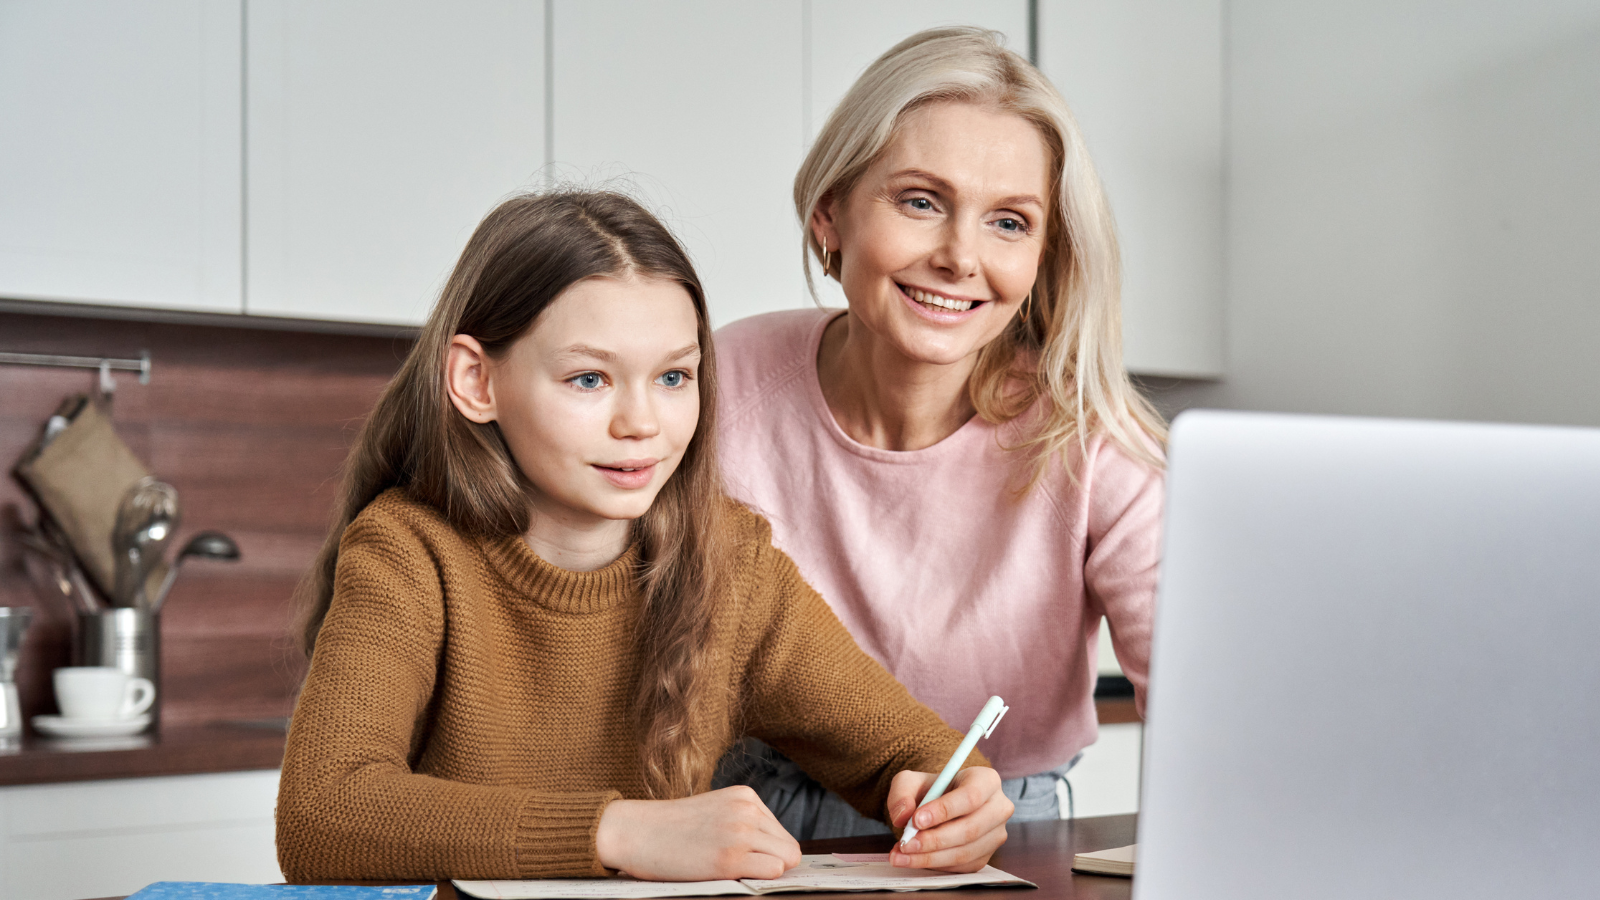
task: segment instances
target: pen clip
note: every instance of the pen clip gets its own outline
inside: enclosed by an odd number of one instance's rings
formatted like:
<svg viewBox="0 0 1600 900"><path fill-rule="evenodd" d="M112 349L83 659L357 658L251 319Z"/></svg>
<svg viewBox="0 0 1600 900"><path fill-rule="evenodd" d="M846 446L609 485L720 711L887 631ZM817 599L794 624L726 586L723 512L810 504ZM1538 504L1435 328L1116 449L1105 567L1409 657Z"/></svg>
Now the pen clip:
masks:
<svg viewBox="0 0 1600 900"><path fill-rule="evenodd" d="M990 737L1000 721L1009 710L1009 706L1003 706L987 729L984 734L984 739Z"/></svg>

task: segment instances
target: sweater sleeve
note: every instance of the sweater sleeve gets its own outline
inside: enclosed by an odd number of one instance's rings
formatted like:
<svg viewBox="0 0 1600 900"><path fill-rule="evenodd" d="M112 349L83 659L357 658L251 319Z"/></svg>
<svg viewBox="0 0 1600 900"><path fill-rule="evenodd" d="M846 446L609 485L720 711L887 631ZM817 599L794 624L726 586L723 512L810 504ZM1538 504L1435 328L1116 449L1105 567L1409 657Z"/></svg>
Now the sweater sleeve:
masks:
<svg viewBox="0 0 1600 900"><path fill-rule="evenodd" d="M1134 688L1137 713L1144 715L1160 550L1164 484L1162 472L1125 455L1119 448L1107 441L1101 444L1095 458L1089 490L1088 543L1083 582L1090 599L1106 616L1118 662Z"/></svg>
<svg viewBox="0 0 1600 900"><path fill-rule="evenodd" d="M886 803L891 779L903 769L938 773L964 738L918 701L876 661L862 651L826 602L803 580L791 559L771 544L767 524L761 520L759 540L753 541L750 595L740 645L752 649L745 671L745 730L793 759L803 770L869 818L887 821ZM974 751L962 767L990 765L980 752Z"/></svg>
<svg viewBox="0 0 1600 900"><path fill-rule="evenodd" d="M341 546L333 597L292 722L284 759L277 811L277 846L280 865L288 881L469 878L506 879L607 874L596 858L595 837L601 812L617 792L545 793L510 787L460 783L413 772L429 728L444 637L444 595L433 555L418 535L386 522L376 526L364 515L348 528Z"/></svg>

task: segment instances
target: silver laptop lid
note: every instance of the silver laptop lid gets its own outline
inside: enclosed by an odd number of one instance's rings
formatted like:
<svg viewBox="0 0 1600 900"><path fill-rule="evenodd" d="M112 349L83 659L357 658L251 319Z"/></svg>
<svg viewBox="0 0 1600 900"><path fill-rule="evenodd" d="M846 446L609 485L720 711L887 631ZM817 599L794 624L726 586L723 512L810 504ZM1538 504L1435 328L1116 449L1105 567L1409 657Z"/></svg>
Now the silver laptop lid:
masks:
<svg viewBox="0 0 1600 900"><path fill-rule="evenodd" d="M1600 430L1191 411L1175 422L1146 736L1136 900L1352 898L1600 897Z"/></svg>

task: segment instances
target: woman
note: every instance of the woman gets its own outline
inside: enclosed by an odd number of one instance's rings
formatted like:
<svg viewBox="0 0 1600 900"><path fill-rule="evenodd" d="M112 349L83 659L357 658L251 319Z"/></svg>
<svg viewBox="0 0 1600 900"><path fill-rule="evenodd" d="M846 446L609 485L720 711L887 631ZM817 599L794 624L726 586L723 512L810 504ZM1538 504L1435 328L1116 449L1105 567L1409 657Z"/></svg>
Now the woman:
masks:
<svg viewBox="0 0 1600 900"><path fill-rule="evenodd" d="M731 492L771 518L775 542L828 601L863 647L948 722L963 728L991 693L1003 696L1013 710L984 746L1022 820L1060 817L1054 785L1096 735L1093 692L1098 624L1103 615L1142 712L1158 554L1164 426L1121 369L1118 252L1110 210L1079 132L1062 98L1037 70L982 29L942 28L913 35L868 67L831 116L795 178L795 198L810 257L844 288L848 311L808 310L763 315L731 324L716 335L725 378L718 432ZM750 783L800 839L882 832L769 748L724 759L722 780Z"/></svg>

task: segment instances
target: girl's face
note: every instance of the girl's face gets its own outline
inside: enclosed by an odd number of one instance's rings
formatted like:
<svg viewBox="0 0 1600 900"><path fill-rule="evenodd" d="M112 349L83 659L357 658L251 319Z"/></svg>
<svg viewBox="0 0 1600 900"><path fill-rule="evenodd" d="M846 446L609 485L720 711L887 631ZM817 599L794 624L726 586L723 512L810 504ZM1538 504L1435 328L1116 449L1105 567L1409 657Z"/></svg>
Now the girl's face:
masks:
<svg viewBox="0 0 1600 900"><path fill-rule="evenodd" d="M697 379L700 350L695 308L688 292L676 282L632 277L595 277L573 284L545 309L533 327L499 361L486 357L476 339L460 334L453 339L447 371L453 402L470 420L498 422L517 465L534 487L534 518L578 528L592 527L602 520L632 520L644 514L678 465L696 429L700 410Z"/></svg>
<svg viewBox="0 0 1600 900"><path fill-rule="evenodd" d="M839 275L854 320L909 359L942 365L962 361L1001 334L1033 287L1045 243L1050 155L1035 125L1014 114L963 102L941 102L918 108L905 116L899 134L843 201L822 203L812 223L818 238L840 253Z"/></svg>

